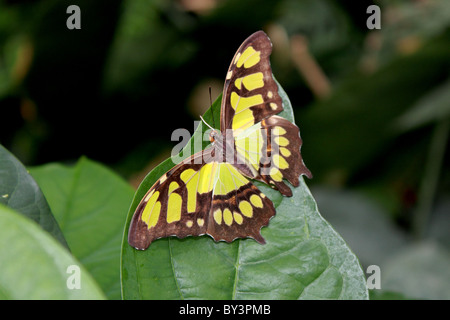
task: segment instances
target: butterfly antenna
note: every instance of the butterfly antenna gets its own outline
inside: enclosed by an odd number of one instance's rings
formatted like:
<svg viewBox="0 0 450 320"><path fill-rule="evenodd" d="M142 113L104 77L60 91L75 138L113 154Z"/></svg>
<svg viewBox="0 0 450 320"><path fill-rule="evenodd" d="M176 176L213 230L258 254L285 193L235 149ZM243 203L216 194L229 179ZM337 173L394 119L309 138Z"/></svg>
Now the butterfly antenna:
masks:
<svg viewBox="0 0 450 320"><path fill-rule="evenodd" d="M210 85L209 88L209 94L210 102L210 106L212 106L212 89Z"/></svg>
<svg viewBox="0 0 450 320"><path fill-rule="evenodd" d="M206 122L200 114L200 117L204 124L208 126L210 129L215 130L215 129Z"/></svg>
<svg viewBox="0 0 450 320"><path fill-rule="evenodd" d="M212 90L210 85L209 90L210 103L211 113L212 117L213 127L215 127L214 115L212 105Z"/></svg>

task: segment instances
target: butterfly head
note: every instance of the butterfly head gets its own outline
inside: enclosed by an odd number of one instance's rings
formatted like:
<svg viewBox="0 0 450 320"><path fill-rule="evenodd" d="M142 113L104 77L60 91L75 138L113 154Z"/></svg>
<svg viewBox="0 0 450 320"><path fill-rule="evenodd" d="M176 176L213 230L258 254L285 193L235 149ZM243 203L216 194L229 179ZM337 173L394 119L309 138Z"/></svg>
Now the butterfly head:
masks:
<svg viewBox="0 0 450 320"><path fill-rule="evenodd" d="M220 136L221 135L219 131L215 129L211 126L204 120L202 116L200 116L201 119L205 125L209 127L211 130L209 134L209 139L211 143L213 143L217 141Z"/></svg>
<svg viewBox="0 0 450 320"><path fill-rule="evenodd" d="M214 129L215 130L211 130L209 134L209 139L211 143L214 143L217 139L219 137L219 133L218 131Z"/></svg>

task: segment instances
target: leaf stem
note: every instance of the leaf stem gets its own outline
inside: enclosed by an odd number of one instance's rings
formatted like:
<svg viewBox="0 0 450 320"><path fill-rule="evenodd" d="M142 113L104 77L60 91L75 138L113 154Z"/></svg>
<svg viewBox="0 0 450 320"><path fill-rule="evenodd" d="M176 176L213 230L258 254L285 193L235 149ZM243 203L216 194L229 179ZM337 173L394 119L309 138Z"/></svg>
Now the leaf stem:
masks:
<svg viewBox="0 0 450 320"><path fill-rule="evenodd" d="M431 142L424 170L424 173L420 187L418 198L418 204L413 217L413 234L416 239L420 239L424 236L429 218L430 217L438 183L443 160L445 153L450 126L450 118L445 118L437 123L431 138Z"/></svg>
<svg viewBox="0 0 450 320"><path fill-rule="evenodd" d="M238 246L237 257L236 255L235 266L236 270L235 271L235 276L233 286L232 296L231 300L236 300L236 295L237 285L239 277L240 259L240 253L242 242L241 240L236 240L239 241Z"/></svg>

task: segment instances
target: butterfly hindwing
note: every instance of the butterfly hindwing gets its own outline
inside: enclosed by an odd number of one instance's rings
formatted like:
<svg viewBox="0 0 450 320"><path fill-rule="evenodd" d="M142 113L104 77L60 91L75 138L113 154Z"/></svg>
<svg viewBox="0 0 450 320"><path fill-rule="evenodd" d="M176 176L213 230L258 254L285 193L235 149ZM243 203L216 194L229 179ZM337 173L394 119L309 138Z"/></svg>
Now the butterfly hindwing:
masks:
<svg viewBox="0 0 450 320"><path fill-rule="evenodd" d="M260 233L261 227L268 225L269 221L275 214L275 209L271 201L255 186L234 167L228 163L218 163L218 167L215 178L215 186L213 191L213 195L207 233L213 237L216 241L223 240L230 242L237 238L251 237L260 243L266 243Z"/></svg>
<svg viewBox="0 0 450 320"><path fill-rule="evenodd" d="M268 184L272 186L286 196L291 196L293 191L282 181L286 179L295 187L299 185L299 176L303 174L311 178L312 176L310 172L306 167L303 162L300 150L302 142L300 136L298 127L289 121L279 116L270 116L259 123L244 131L235 137L235 144L238 155L254 170L254 174L253 178Z"/></svg>
<svg viewBox="0 0 450 320"><path fill-rule="evenodd" d="M261 151L261 156L259 173L263 181L273 186L285 196L292 196L292 190L283 182L283 178L287 180L296 188L299 184L299 176L304 175L312 179L312 174L307 168L304 163L300 151L302 141L300 137L299 129L296 125L281 117L277 116L272 116L261 121L264 142Z"/></svg>

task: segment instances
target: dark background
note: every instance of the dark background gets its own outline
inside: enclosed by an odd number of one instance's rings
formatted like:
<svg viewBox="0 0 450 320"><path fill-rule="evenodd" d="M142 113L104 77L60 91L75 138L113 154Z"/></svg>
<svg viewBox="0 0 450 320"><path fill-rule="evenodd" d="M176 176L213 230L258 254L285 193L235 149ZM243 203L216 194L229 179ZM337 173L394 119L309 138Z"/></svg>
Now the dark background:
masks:
<svg viewBox="0 0 450 320"><path fill-rule="evenodd" d="M383 289L371 292L374 298L450 298L450 258L449 135L450 95L450 3L444 0L399 1L282 0L278 1L205 0L187 1L142 0L28 1L0 1L0 142L29 167L51 162L72 163L83 155L109 166L136 186L149 169L170 155L170 150L177 142L170 141L172 130L184 127L193 132L193 123L209 106L208 86L212 88L212 100L220 94L228 66L236 50L244 39L261 28L272 38L274 49L271 59L274 75L286 91L292 103L303 140L302 154L315 179L307 180L322 213L349 243L359 257L364 269L371 264L381 265ZM81 8L81 30L68 30L66 8L74 3ZM365 11L374 3L381 9L381 30L368 30L366 23L370 15Z"/></svg>

